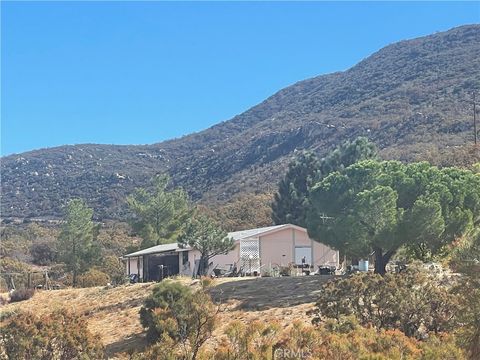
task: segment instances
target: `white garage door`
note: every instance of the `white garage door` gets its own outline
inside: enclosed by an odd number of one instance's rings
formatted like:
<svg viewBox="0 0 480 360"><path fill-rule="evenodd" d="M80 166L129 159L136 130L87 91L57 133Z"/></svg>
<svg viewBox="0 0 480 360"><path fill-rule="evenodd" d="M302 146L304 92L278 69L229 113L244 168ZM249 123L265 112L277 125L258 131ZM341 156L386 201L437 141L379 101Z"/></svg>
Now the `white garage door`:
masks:
<svg viewBox="0 0 480 360"><path fill-rule="evenodd" d="M312 252L312 248L310 247L295 247L295 264L298 265L302 265L302 260L305 256L305 264L309 264L310 265L312 264L312 260L311 256Z"/></svg>

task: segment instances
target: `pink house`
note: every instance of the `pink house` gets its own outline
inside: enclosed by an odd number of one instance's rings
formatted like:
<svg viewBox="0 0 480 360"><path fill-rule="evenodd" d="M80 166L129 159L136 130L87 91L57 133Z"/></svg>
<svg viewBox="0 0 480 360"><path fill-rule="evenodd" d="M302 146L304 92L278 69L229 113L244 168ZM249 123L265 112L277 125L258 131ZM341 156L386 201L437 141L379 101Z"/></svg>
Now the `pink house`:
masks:
<svg viewBox="0 0 480 360"><path fill-rule="evenodd" d="M287 266L308 268L312 271L316 271L319 266L339 267L339 252L325 245L310 239L305 228L290 224L286 224L234 232L229 233L228 236L234 238L235 246L228 254L212 257L210 265L210 272L214 269L222 269L226 270L234 268L245 273L256 273L263 274L278 268ZM156 246L133 253L125 255L127 275L135 274L144 281L157 280L161 277L177 274L191 275L197 270L200 254L197 250L190 248L181 248L175 243Z"/></svg>

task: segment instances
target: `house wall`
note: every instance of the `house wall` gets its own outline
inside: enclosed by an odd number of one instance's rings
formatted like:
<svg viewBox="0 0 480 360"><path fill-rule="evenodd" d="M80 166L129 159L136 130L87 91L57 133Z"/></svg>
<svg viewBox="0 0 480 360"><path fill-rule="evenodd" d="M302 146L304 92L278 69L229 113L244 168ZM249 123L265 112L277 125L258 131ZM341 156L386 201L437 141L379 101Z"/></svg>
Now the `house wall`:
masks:
<svg viewBox="0 0 480 360"><path fill-rule="evenodd" d="M293 261L293 234L292 229L283 229L270 234L260 236L260 250L261 266L265 266L276 265L285 266Z"/></svg>
<svg viewBox="0 0 480 360"><path fill-rule="evenodd" d="M261 265L268 266L277 264L284 266L295 261L295 247L310 247L312 250L312 262L316 272L318 265L326 265L339 267L339 256L338 252L319 242L310 239L307 232L293 228L287 228L273 233L261 236L260 241Z"/></svg>
<svg viewBox="0 0 480 360"><path fill-rule="evenodd" d="M340 264L338 251L334 250L327 246L323 244L316 241L313 241L314 254L313 258L313 262L315 265L315 272L317 269L318 265L323 265L334 266L338 269Z"/></svg>
<svg viewBox="0 0 480 360"><path fill-rule="evenodd" d="M238 264L240 251L240 247L239 244L236 244L233 250L232 250L226 254L218 255L214 256L210 261L213 262L213 267L225 268L227 269L231 266L229 265L234 265Z"/></svg>
<svg viewBox="0 0 480 360"><path fill-rule="evenodd" d="M213 263L212 269L216 267L224 269L229 269L230 265L234 265L238 264L239 258L239 244L236 244L233 250L232 250L226 254L218 255L215 256L209 261ZM200 259L201 255L198 250L189 250L188 252L189 270L186 269L186 267L181 261L183 255L179 254L180 258L180 265L181 273L185 275L192 275L194 269L195 261Z"/></svg>

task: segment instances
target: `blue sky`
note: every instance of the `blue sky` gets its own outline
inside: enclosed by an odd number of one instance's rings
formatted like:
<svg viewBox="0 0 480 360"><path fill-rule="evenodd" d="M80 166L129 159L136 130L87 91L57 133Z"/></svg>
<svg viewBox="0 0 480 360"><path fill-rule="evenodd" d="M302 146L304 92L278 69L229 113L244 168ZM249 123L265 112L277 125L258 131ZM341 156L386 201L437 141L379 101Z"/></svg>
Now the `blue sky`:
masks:
<svg viewBox="0 0 480 360"><path fill-rule="evenodd" d="M125 144L142 144L153 143L201 130L241 113L282 88L297 81L329 72L345 70L385 45L401 40L420 36L462 25L480 22L480 6L478 2L456 3L439 2L367 3L336 3L314 2L297 3L207 2L62 2L1 2L1 150L3 155L65 144L92 143Z"/></svg>

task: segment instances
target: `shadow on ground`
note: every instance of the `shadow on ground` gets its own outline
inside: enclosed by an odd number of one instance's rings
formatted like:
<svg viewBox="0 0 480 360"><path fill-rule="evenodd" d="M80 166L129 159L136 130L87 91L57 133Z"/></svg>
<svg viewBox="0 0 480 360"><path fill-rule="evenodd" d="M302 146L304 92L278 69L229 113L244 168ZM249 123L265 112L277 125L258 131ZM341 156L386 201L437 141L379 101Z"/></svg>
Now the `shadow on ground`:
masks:
<svg viewBox="0 0 480 360"><path fill-rule="evenodd" d="M237 310L265 310L271 308L283 308L316 301L321 285L333 278L335 276L309 275L311 276L291 277L275 277L251 278L243 280L222 283L215 286L211 291L212 298L217 302L226 303L232 300L238 301Z"/></svg>
<svg viewBox="0 0 480 360"><path fill-rule="evenodd" d="M129 354L135 352L140 352L144 350L147 346L147 342L145 338L145 334L136 334L125 338L116 342L109 344L105 346L105 354L107 355L107 359L113 357L121 353L125 353Z"/></svg>

